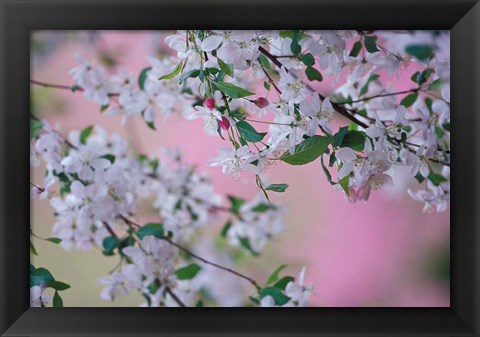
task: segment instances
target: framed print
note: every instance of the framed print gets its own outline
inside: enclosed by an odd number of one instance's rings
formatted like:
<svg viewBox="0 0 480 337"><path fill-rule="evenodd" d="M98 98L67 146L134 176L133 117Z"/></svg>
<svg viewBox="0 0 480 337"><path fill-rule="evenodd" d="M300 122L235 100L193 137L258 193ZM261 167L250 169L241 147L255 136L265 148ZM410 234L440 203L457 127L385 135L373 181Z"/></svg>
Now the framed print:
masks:
<svg viewBox="0 0 480 337"><path fill-rule="evenodd" d="M278 1L1 1L1 218L1 301L0 332L2 336L154 336L187 335L284 336L340 335L479 336L479 225L478 221L479 157L480 6L477 1Z"/></svg>

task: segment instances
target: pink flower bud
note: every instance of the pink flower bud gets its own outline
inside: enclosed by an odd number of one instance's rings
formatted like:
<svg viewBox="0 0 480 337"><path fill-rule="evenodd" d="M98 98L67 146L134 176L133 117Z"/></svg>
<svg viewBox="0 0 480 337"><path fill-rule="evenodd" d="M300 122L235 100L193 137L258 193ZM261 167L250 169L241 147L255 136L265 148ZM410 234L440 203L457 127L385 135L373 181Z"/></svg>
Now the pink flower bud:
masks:
<svg viewBox="0 0 480 337"><path fill-rule="evenodd" d="M218 123L220 127L224 130L228 130L230 126L230 123L228 119L224 116L222 116L222 118Z"/></svg>
<svg viewBox="0 0 480 337"><path fill-rule="evenodd" d="M254 102L256 106L260 108L264 108L268 106L269 105L269 101L264 97L258 97Z"/></svg>
<svg viewBox="0 0 480 337"><path fill-rule="evenodd" d="M207 108L211 110L213 110L215 106L215 100L212 98L207 98L204 103Z"/></svg>

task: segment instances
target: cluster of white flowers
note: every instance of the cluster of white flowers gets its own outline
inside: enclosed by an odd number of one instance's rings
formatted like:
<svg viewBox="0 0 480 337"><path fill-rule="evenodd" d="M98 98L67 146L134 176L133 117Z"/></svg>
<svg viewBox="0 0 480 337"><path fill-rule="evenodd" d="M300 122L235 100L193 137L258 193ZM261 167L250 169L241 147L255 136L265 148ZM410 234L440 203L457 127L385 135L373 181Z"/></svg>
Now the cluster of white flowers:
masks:
<svg viewBox="0 0 480 337"><path fill-rule="evenodd" d="M417 193L415 199L443 205L436 210L443 210L448 197L448 176L442 175L442 168L450 166L449 53L449 34L445 32L395 33L348 31L183 31L167 38L169 45L185 63L189 72L180 72L184 83L192 83L200 88L199 94L205 99L205 104L185 113L187 119L204 118L206 133L213 135L225 133L233 144L233 148L221 148L217 156L211 159L211 166L221 166L224 173L238 177L243 169L260 175L267 167L287 154L295 155L296 150L308 138L321 135L330 137L329 148L323 149L323 154L330 155L330 167L336 164L339 170L337 186L344 191L349 201L367 200L372 190L391 184L390 169L405 168L420 182L427 180L425 193ZM334 83L339 82L344 68L348 71L345 81L329 96L320 94L314 87L316 81L321 81L325 76L332 77ZM251 113L262 117L267 113L273 114L273 119L268 118L259 122L270 124L267 134L258 132L247 122ZM385 74L398 78L400 73L411 75L412 86L407 90L395 92L395 85ZM334 122L335 112L351 120L354 128L342 131ZM260 91L251 78L263 79L270 99L257 94L257 98L250 98ZM191 75L200 70L203 76ZM413 73L409 68L421 69Z"/></svg>
<svg viewBox="0 0 480 337"><path fill-rule="evenodd" d="M259 194L250 201L243 204L238 211L238 217L233 221L230 230L226 233L230 242L235 245L241 245L248 242L250 249L255 253L260 253L264 248L268 240L272 238L285 229L285 224L284 219L286 211L283 207L267 204L263 195Z"/></svg>
<svg viewBox="0 0 480 337"><path fill-rule="evenodd" d="M89 127L81 131L70 131L66 138L46 122L42 121L43 131L38 133L32 146L31 161L32 165L40 165L39 157L45 162L46 174L42 186L35 184L32 188L32 198L44 199L48 198L55 212L56 221L53 227L53 235L64 249L90 249L102 246L107 255L112 255L115 248L120 252L122 263L110 276L98 279L103 286L100 297L111 302L116 296L126 296L133 290L139 291L146 299L145 306L178 306L179 302L194 306L200 290L208 288L210 293L215 294L219 291L212 288L207 278L217 278L211 268L202 270L198 278L185 280L176 278L176 270L185 266L186 262L171 243L153 235L145 235L140 241L135 242L136 228L131 227L134 222L130 220L138 210L137 204L142 200L150 200L162 220L162 227L166 235L175 242L188 242L195 229L210 223L219 210L231 211L222 206L223 199L215 193L210 179L184 162L179 150L163 149L165 155L161 161L150 159L143 155L134 156L126 141L118 134L109 135L100 126ZM228 232L229 236L241 235L245 239L250 240L258 253L264 246L267 238L284 228L282 207L266 204L264 197L257 197L240 208L238 220ZM45 305L47 300L39 287L33 287L32 292L32 305ZM239 305L244 302L222 300L220 294L214 298L217 303L229 305ZM268 208L256 210L251 208L255 205ZM109 248L109 239L114 241L113 249ZM116 237L121 233L127 234L124 238Z"/></svg>

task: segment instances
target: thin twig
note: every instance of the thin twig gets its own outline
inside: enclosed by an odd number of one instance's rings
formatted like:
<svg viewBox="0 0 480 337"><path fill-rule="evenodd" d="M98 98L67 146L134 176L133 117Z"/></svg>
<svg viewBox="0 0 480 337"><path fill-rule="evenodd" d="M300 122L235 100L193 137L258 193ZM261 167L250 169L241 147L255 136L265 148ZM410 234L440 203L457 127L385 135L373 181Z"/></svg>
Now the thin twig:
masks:
<svg viewBox="0 0 480 337"><path fill-rule="evenodd" d="M181 301L179 297L167 286L166 286L165 290L175 301L180 307L187 307L187 305Z"/></svg>

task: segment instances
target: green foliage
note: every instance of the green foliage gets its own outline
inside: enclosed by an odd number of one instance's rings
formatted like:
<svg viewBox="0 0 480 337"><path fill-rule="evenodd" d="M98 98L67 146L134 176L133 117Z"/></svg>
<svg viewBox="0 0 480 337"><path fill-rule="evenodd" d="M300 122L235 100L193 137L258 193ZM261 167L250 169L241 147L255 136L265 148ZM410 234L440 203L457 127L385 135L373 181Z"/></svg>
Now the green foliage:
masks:
<svg viewBox="0 0 480 337"><path fill-rule="evenodd" d="M55 280L51 273L46 269L42 267L35 269L34 271L30 273L30 287L37 286L49 286L52 282L56 281Z"/></svg>
<svg viewBox="0 0 480 337"><path fill-rule="evenodd" d="M200 266L194 263L191 264L185 267L179 269L174 272L179 280L187 280L191 279L196 276L197 273L201 270Z"/></svg>
<svg viewBox="0 0 480 337"><path fill-rule="evenodd" d="M333 141L332 137L324 136L314 136L306 139L296 146L293 154L287 153L283 155L280 159L285 162L291 165L303 165L308 163L316 159L327 150L327 146Z"/></svg>
<svg viewBox="0 0 480 337"><path fill-rule="evenodd" d="M442 80L439 78L435 80L428 86L428 90L430 91L434 91L439 90L442 84Z"/></svg>
<svg viewBox="0 0 480 337"><path fill-rule="evenodd" d="M88 138L91 134L93 130L93 126L90 126L81 131L80 136L80 143L85 145Z"/></svg>
<svg viewBox="0 0 480 337"><path fill-rule="evenodd" d="M218 63L222 71L227 75L231 77L233 77L234 73L234 70L233 65L227 64L222 60L219 58L217 58Z"/></svg>
<svg viewBox="0 0 480 337"><path fill-rule="evenodd" d="M424 61L430 59L433 55L433 49L431 45L417 44L412 44L407 46L406 45L405 51L416 58L421 61Z"/></svg>
<svg viewBox="0 0 480 337"><path fill-rule="evenodd" d="M142 240L145 236L152 235L158 238L163 238L164 236L164 231L163 224L157 223L149 223L140 228L137 232L137 236Z"/></svg>
<svg viewBox="0 0 480 337"><path fill-rule="evenodd" d="M290 276L286 276L282 278L273 285L276 288L283 290L285 290L285 289L289 282L294 282L294 277Z"/></svg>
<svg viewBox="0 0 480 337"><path fill-rule="evenodd" d="M229 195L230 196L227 196L231 204L231 212L238 215L241 207L246 202L244 199Z"/></svg>
<svg viewBox="0 0 480 337"><path fill-rule="evenodd" d="M401 100L400 104L408 108L414 104L418 97L418 93L416 92L415 92L408 95Z"/></svg>
<svg viewBox="0 0 480 337"><path fill-rule="evenodd" d="M62 291L71 288L71 286L70 285L63 282L57 281L53 281L50 285L50 287L58 291Z"/></svg>
<svg viewBox="0 0 480 337"><path fill-rule="evenodd" d="M240 243L243 248L244 248L254 256L258 256L260 254L254 250L253 249L250 242L248 238L239 238Z"/></svg>
<svg viewBox="0 0 480 337"><path fill-rule="evenodd" d="M288 266L284 264L282 264L276 269L274 271L268 278L266 284L271 284L277 281L279 277L280 272Z"/></svg>
<svg viewBox="0 0 480 337"><path fill-rule="evenodd" d="M228 220L223 227L221 231L221 237L224 238L226 237L228 232L232 225L232 224L231 220Z"/></svg>
<svg viewBox="0 0 480 337"><path fill-rule="evenodd" d="M160 80L168 80L172 79L177 76L180 72L182 68L183 63L181 62L168 74L164 75L157 79Z"/></svg>
<svg viewBox="0 0 480 337"><path fill-rule="evenodd" d="M266 133L260 133L255 130L253 126L252 126L247 122L242 120L242 121L237 122L236 127L242 137L246 140L250 142L259 142L265 137Z"/></svg>
<svg viewBox="0 0 480 337"><path fill-rule="evenodd" d="M309 81L314 81L314 80L318 81L322 81L323 79L322 75L321 74L318 70L311 66L310 66L306 68L305 72L307 77Z"/></svg>
<svg viewBox="0 0 480 337"><path fill-rule="evenodd" d="M265 190L277 192L285 192L285 190L290 186L287 184L271 184L265 188Z"/></svg>
<svg viewBox="0 0 480 337"><path fill-rule="evenodd" d="M232 98L240 98L249 96L254 95L254 93L230 83L224 82L212 82L215 87L226 95Z"/></svg>
<svg viewBox="0 0 480 337"><path fill-rule="evenodd" d="M275 304L280 306L286 304L290 299L290 297L286 296L282 291L281 289L274 287L266 287L261 290L259 295L261 300L262 299L267 296L271 296L274 300Z"/></svg>
<svg viewBox="0 0 480 337"><path fill-rule="evenodd" d="M439 186L439 185L447 180L445 177L440 174L438 174L430 170L428 177L428 178L435 186Z"/></svg>
<svg viewBox="0 0 480 337"><path fill-rule="evenodd" d="M356 41L358 42L355 42L349 55L351 57L357 57L359 54L362 48L362 42L360 41Z"/></svg>
<svg viewBox="0 0 480 337"><path fill-rule="evenodd" d="M361 131L353 130L348 130L343 137L341 142L340 147L349 147L354 150L357 151L363 151L365 144L366 135L365 132Z"/></svg>
<svg viewBox="0 0 480 337"><path fill-rule="evenodd" d="M112 165L115 161L116 157L112 154L106 154L99 157L105 159L106 159L112 163Z"/></svg>
<svg viewBox="0 0 480 337"><path fill-rule="evenodd" d="M63 301L61 297L58 292L59 291L55 291L53 299L53 307L63 307Z"/></svg>
<svg viewBox="0 0 480 337"><path fill-rule="evenodd" d="M195 69L191 70L182 74L179 79L179 82L180 84L184 82L186 79L191 78L195 78L199 76L200 74L200 70L198 69Z"/></svg>
<svg viewBox="0 0 480 337"><path fill-rule="evenodd" d="M40 121L30 118L30 139L35 138L36 138L43 127L43 123Z"/></svg>
<svg viewBox="0 0 480 337"><path fill-rule="evenodd" d="M145 81L146 81L148 73L152 68L151 67L147 67L143 69L142 70L139 75L138 80L139 89L144 90Z"/></svg>
<svg viewBox="0 0 480 337"><path fill-rule="evenodd" d="M103 249L103 254L107 256L109 256L113 255L113 251L118 247L120 243L119 239L113 236L109 236L105 238L104 238L102 243Z"/></svg>
<svg viewBox="0 0 480 337"><path fill-rule="evenodd" d="M365 95L368 91L369 90L369 86L371 82L376 80L380 77L379 76L378 74L372 74L367 80L366 84L363 86L362 87L359 94L361 96Z"/></svg>
<svg viewBox="0 0 480 337"><path fill-rule="evenodd" d="M301 57L302 62L308 67L310 67L314 65L315 64L315 60L314 56L310 53L307 53Z"/></svg>
<svg viewBox="0 0 480 337"><path fill-rule="evenodd" d="M365 35L364 38L364 43L366 50L370 53L380 52L379 51L376 41L377 40L377 36L369 36Z"/></svg>
<svg viewBox="0 0 480 337"><path fill-rule="evenodd" d="M36 256L38 256L38 254L35 247L31 241L30 242L30 250L31 254L32 254Z"/></svg>
<svg viewBox="0 0 480 337"><path fill-rule="evenodd" d="M263 203L256 205L252 210L253 212L262 213L267 211L271 209L274 209L275 207L269 204Z"/></svg>

